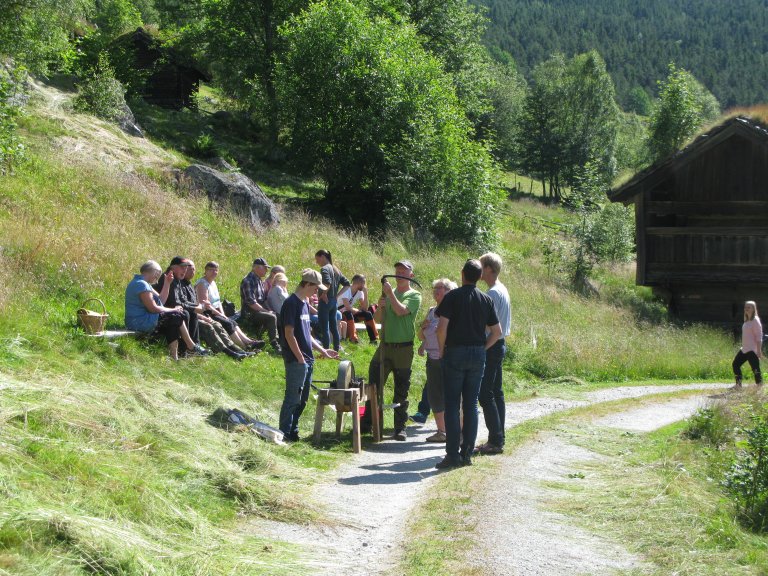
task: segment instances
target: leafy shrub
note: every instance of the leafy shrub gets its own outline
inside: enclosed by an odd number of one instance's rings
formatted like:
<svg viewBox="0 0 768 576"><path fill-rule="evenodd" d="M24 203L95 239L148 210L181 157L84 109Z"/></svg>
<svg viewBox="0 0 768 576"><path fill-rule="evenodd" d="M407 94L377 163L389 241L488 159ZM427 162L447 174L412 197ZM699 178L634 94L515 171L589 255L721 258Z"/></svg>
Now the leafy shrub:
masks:
<svg viewBox="0 0 768 576"><path fill-rule="evenodd" d="M744 429L745 438L738 443L739 450L730 469L726 474L724 485L734 499L738 507L742 522L749 528L758 532L768 532L768 404L764 404L762 413L754 413L750 415L751 426Z"/></svg>
<svg viewBox="0 0 768 576"><path fill-rule="evenodd" d="M724 444L732 438L733 434L732 424L724 407L720 404L716 404L699 410L689 418L686 428L683 433L684 436L692 440L704 440L715 446L719 446Z"/></svg>
<svg viewBox="0 0 768 576"><path fill-rule="evenodd" d="M125 99L125 89L115 75L106 53L102 51L99 55L97 64L90 72L85 81L78 85L79 92L73 104L76 110L89 113L109 121L116 121L124 117L128 108Z"/></svg>
<svg viewBox="0 0 768 576"><path fill-rule="evenodd" d="M201 133L192 145L191 152L193 155L201 158L211 158L219 155L219 151L212 135L207 133Z"/></svg>
<svg viewBox="0 0 768 576"><path fill-rule="evenodd" d="M8 71L0 64L0 174L4 174L11 168L12 164L23 156L24 147L19 138L16 129L16 120L21 113L26 97L23 86L24 69L15 68Z"/></svg>

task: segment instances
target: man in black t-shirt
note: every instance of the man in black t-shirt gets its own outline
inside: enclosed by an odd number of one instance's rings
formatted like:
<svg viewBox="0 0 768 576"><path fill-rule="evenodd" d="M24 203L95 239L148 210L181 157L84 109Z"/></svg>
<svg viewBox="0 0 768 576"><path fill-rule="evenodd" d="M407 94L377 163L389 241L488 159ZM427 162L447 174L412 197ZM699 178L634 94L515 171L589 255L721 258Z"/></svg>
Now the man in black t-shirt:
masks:
<svg viewBox="0 0 768 576"><path fill-rule="evenodd" d="M477 402L485 364L486 350L495 344L501 335L501 330L492 299L475 287L482 274L482 266L478 260L467 260L462 270L462 286L447 293L435 313L439 318L437 333L438 343L441 353L445 399L446 457L435 466L441 469L471 464L471 458L477 434L478 420ZM463 431L458 410L463 405Z"/></svg>
<svg viewBox="0 0 768 576"><path fill-rule="evenodd" d="M323 286L320 273L311 269L304 269L302 273L302 279L295 292L286 299L281 308L279 329L280 333L282 353L286 372L286 389L280 413L279 427L288 442L299 440L298 422L307 402L311 385L314 361L313 349L318 350L326 358L338 359L338 352L326 349L318 342L312 338L310 331L309 309L306 301Z"/></svg>

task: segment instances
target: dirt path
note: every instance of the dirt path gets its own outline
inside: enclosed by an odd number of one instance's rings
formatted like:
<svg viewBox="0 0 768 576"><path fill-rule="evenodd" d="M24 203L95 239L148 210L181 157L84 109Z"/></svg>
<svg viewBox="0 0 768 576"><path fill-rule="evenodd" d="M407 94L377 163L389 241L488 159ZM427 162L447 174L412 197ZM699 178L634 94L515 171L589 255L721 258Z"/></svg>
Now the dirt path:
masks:
<svg viewBox="0 0 768 576"><path fill-rule="evenodd" d="M569 476L574 470L574 465L602 458L598 454L566 442L555 433L549 432L541 434L515 451L510 457L499 459L500 465L492 478L486 478L486 488L478 491L481 496L475 500L472 514L478 526L477 548L472 556L471 566L481 568L484 573L496 576L560 576L612 574L621 570L643 569L643 561L618 544L578 528L566 517L547 509L546 501L559 492L544 485L548 482L566 483L583 481L577 476ZM592 420L592 425L617 428L637 432L650 432L689 416L705 403L706 395L662 401L614 413Z"/></svg>
<svg viewBox="0 0 768 576"><path fill-rule="evenodd" d="M354 574L362 572L385 574L392 572L399 560L399 545L404 535L408 515L418 509L419 502L427 495L437 473L434 466L444 455L444 445L427 444L424 439L435 431L431 421L429 426L409 428L407 442L385 441L378 445L368 445L364 452L336 471L336 478L320 485L316 492L318 502L326 507L333 526L302 526L278 523L260 524L256 531L270 537L300 545L312 554L306 561L308 571L314 574ZM565 574L590 573L594 563L583 569L577 560L587 544L601 550L593 556L611 559L604 566L611 569L632 566L635 560L623 557L610 547L603 550L585 534L571 541L556 537L558 525L545 515L544 529L530 546L540 546L539 552L549 553L553 539L564 544L544 571L536 571L522 560L513 571L504 571L493 562L493 549L479 556L491 568L488 574ZM522 460L515 465L502 466L500 472L505 486L524 485L529 492L526 498L528 509L506 510L513 517L521 520L535 516L538 472L542 481L574 460L583 460L588 455L574 447L566 450L563 446L537 444L524 449L513 457L499 459L505 462L528 458L528 465ZM618 387L586 393L581 400L569 400L541 397L507 405L507 426L511 427L526 421L571 408L674 391L719 389L725 385L694 384L675 386ZM499 523L499 532L489 542L511 535L509 518ZM571 558L563 566L563 572L556 571L556 558ZM528 470L532 477L514 477L517 468ZM505 494L508 501L519 499L522 495ZM519 538L530 528L520 524ZM498 549L515 550L506 544L499 544ZM487 432L482 428L478 440L485 438ZM489 502L488 507L498 507L498 502ZM649 419L648 414L634 417ZM534 460L541 465L529 466Z"/></svg>

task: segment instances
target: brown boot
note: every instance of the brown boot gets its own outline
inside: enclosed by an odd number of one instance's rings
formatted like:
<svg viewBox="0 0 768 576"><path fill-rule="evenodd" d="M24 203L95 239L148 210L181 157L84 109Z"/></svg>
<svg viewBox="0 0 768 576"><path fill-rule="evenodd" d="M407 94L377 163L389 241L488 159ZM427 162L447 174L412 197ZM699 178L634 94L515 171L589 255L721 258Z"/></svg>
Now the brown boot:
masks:
<svg viewBox="0 0 768 576"><path fill-rule="evenodd" d="M358 344L359 340L356 331L354 319L346 321L347 329L347 338L352 342Z"/></svg>
<svg viewBox="0 0 768 576"><path fill-rule="evenodd" d="M378 332L376 326L375 320L365 320L365 324L371 343L374 343L378 341Z"/></svg>

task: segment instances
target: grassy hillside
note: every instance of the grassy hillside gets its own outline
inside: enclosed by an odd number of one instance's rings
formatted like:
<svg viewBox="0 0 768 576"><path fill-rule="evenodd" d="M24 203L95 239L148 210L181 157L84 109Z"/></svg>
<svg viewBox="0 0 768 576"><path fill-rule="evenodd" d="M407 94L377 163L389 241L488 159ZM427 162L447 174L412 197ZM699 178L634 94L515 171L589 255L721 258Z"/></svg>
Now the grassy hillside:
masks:
<svg viewBox="0 0 768 576"><path fill-rule="evenodd" d="M238 365L224 356L171 362L161 346L128 339L108 342L83 335L74 325L75 312L85 298L97 296L106 302L112 328L122 326L124 287L147 257L165 263L178 253L202 263L213 258L221 264L220 286L223 296L236 301L239 282L255 255L286 266L292 283L319 248L329 248L344 273L367 273L377 296L376 279L407 253L425 287L437 276L456 277L468 251L460 247L418 245L408 239L370 238L284 205L282 225L257 235L228 214L213 211L205 198L177 195L169 169L189 162L181 152L129 137L95 118L67 113L66 95L46 88L22 126L29 158L14 174L0 179L0 491L6 503L0 510L0 570L16 574L77 574L88 572L115 574L230 574L242 568L256 574L290 570L306 551L275 546L244 527L243 517L322 522L322 510L311 498L311 486L349 452L349 440L326 439L321 450L303 442L285 448L266 444L249 435L223 432L204 422L217 406L236 406L274 426L284 387L282 360L264 354ZM671 325L646 291L634 287L630 267L599 271L600 298L586 299L572 293L542 258L542 243L549 229L541 222L567 219L566 213L525 198L510 203L502 226L503 281L509 286L514 308L514 330L505 367L510 397L574 386L573 375L595 386L615 380L726 378L734 342L714 330ZM259 181L280 182L281 196L294 179L254 165L250 173ZM346 352L363 374L374 347L349 345ZM316 379L332 379L336 365L319 361ZM419 392L425 376L421 358L414 367L415 389ZM312 403L303 421L303 436L309 435ZM304 194L301 181L293 193Z"/></svg>

